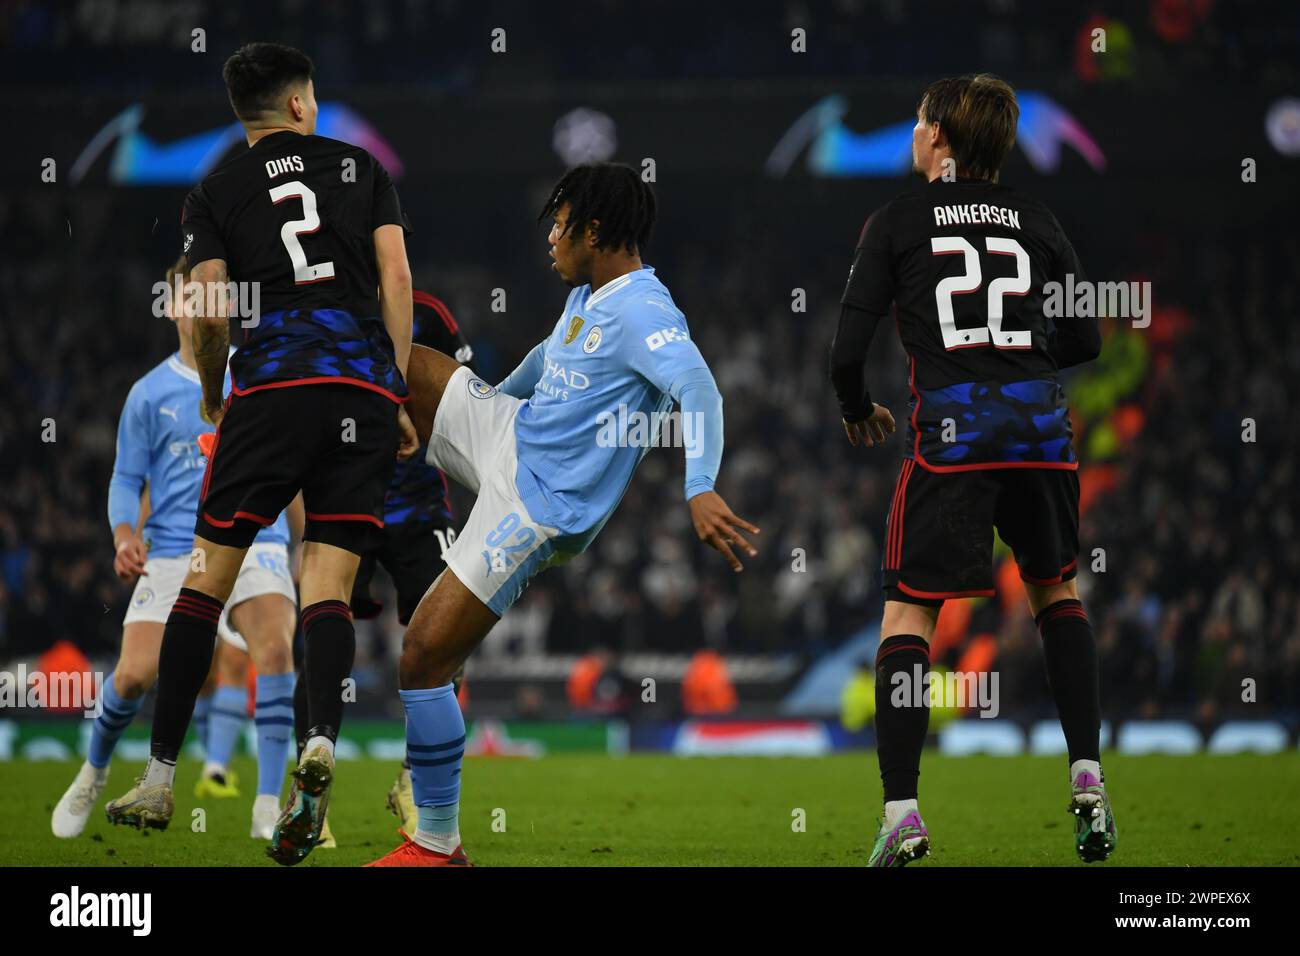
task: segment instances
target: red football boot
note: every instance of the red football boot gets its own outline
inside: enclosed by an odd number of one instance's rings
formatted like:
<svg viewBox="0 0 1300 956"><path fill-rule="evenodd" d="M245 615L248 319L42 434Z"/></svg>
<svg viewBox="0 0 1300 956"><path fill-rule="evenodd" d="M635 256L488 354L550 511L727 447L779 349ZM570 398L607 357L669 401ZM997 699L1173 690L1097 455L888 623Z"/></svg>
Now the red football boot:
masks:
<svg viewBox="0 0 1300 956"><path fill-rule="evenodd" d="M436 852L419 845L399 829L404 842L398 847L383 857L364 865L368 867L423 867L446 866L472 866L466 855L462 846L458 846L450 855Z"/></svg>

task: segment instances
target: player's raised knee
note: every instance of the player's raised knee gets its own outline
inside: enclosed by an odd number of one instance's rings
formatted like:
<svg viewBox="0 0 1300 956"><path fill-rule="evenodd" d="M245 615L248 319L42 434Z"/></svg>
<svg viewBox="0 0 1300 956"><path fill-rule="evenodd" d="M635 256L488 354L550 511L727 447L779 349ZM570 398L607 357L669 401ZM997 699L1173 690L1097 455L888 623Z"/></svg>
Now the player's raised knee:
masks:
<svg viewBox="0 0 1300 956"><path fill-rule="evenodd" d="M439 402L450 378L461 366L455 359L436 350L416 344L412 346L407 370L407 384L410 397L406 408L422 443L426 443L430 437Z"/></svg>

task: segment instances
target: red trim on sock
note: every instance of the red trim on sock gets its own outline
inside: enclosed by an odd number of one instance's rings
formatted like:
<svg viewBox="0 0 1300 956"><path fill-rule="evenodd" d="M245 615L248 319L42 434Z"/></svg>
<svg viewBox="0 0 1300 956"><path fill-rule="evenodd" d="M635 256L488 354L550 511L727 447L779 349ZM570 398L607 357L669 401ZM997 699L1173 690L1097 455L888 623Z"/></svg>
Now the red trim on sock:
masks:
<svg viewBox="0 0 1300 956"><path fill-rule="evenodd" d="M172 612L177 613L197 619L205 623L216 624L220 617L224 604L212 597L201 592L182 590L173 604Z"/></svg>
<svg viewBox="0 0 1300 956"><path fill-rule="evenodd" d="M302 625L304 629L323 616L337 616L352 621L352 616L350 607L346 603L336 600L320 601L302 610L301 617Z"/></svg>
<svg viewBox="0 0 1300 956"><path fill-rule="evenodd" d="M1080 600L1071 598L1059 601L1042 610L1036 618L1036 623L1041 633L1045 633L1045 628L1052 622L1068 617L1073 617L1088 621L1088 617Z"/></svg>
<svg viewBox="0 0 1300 956"><path fill-rule="evenodd" d="M914 641L902 642L896 644L886 649L878 649L876 657L877 666L886 657L895 652L905 650L916 650L924 654L928 662L929 654L929 646L921 639L917 637Z"/></svg>

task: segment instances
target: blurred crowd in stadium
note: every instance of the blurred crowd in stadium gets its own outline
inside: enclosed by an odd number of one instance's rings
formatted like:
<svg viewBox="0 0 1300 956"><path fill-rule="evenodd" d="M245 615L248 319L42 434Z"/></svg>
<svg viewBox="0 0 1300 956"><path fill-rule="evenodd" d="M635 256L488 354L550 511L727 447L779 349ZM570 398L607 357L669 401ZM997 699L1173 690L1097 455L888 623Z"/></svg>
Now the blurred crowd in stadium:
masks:
<svg viewBox="0 0 1300 956"><path fill-rule="evenodd" d="M192 26L203 26L209 49L233 49L255 31L303 48L330 65L330 85L373 83L434 85L454 89L619 79L631 80L958 73L983 70L1021 75L1073 70L1081 80L1139 78L1148 84L1192 77L1279 82L1296 73L1297 8L1286 0L1231 4L1202 0L1098 0L1079 10L1078 5L1005 0L767 0L745 4L742 17L733 6L669 0L633 12L616 0L593 0L558 15L546 5L465 0L316 0L78 0L61 4L16 0L0 13L0 36L7 48L0 75L22 81L38 74L47 87L78 85L110 74L141 86L160 80L181 85L202 78L205 66L190 55ZM1090 54L1091 30L1104 26L1113 55L1098 64ZM806 52L790 58L787 37L798 26L809 31ZM497 56L486 41L495 28L506 28L507 57ZM45 77L43 59L53 52L78 54L61 58L58 73ZM1138 44L1149 37L1162 43L1134 57ZM583 41L583 56L555 55ZM616 38L616 42L585 42L598 37Z"/></svg>
<svg viewBox="0 0 1300 956"><path fill-rule="evenodd" d="M1084 468L1081 585L1099 636L1106 714L1217 717L1243 711L1242 681L1250 677L1267 707L1300 710L1300 444L1290 395L1300 377L1300 246L1295 237L1206 233L1168 237L1152 325L1140 331L1106 319L1102 359L1067 379ZM695 539L681 496L681 452L662 448L647 457L621 507L588 554L540 578L483 647L482 654L618 652L783 654L807 663L879 619L878 549L900 452L898 438L884 450L852 449L845 443L825 369L851 246L836 260L803 263L812 307L795 314L772 265L800 255L798 244L757 238L749 221L695 236L657 235L651 257L683 309L726 399L726 451L719 490L740 514L761 526L761 555L738 577ZM131 383L175 348L174 332L149 314L149 290L168 263L133 246L117 251L112 195L101 190L78 202L75 231L61 207L9 196L0 209L0 662L33 658L63 640L107 665L115 653L129 589L114 578L105 504L118 414ZM876 12L880 31L835 30L799 68L811 75L851 71L1049 70L1070 57L1074 41L1037 23L1041 5L1004 2L960 5L970 30L918 30L930 4L850 2L828 4L826 23ZM476 38L492 26L488 6L444 0L435 15L455 17L454 32L414 28L421 4L323 4L311 19L293 2L257 5L285 22L280 39L301 44L330 67L330 82L423 83L477 89L488 48ZM598 44L579 57L553 53L576 42L537 8L526 29L549 39L510 61L516 81L581 80L586 76L762 76L788 69L789 57L767 56L764 36L697 4L691 30L647 13L612 65ZM182 89L198 68L172 36L114 21L114 0L85 0L62 8L19 2L0 14L0 77L26 77L46 50L83 52L48 85L81 85L129 60L141 93L163 75ZM948 603L933 650L936 660L965 669L994 666L1003 673L1004 711L1040 712L1050 707L1038 643L1013 570L1003 554L996 599ZM1212 22L1179 51L1179 71L1222 71L1276 85L1294 78L1296 31L1262 32L1258 26L1300 16L1294 8L1267 2L1229 19L1212 5L1155 2L1140 29L1179 33L1187 16ZM502 377L538 337L487 328L487 275L448 277L446 263L414 259L416 281L452 304L489 377ZM907 393L901 349L885 327L867 372L874 396L902 418ZM212 50L243 40L249 4L165 4L167 18L212 23ZM400 630L389 616L361 655L391 661ZM780 5L791 24L818 3ZM560 304L559 286L550 289L544 316ZM132 46L152 50L147 67L135 61Z"/></svg>

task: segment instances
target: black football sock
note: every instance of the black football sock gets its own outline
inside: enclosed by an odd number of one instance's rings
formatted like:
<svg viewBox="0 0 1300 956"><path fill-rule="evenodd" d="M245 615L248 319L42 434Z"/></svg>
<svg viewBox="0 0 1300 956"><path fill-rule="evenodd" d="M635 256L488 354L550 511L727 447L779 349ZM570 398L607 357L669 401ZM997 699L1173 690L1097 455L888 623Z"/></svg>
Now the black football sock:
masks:
<svg viewBox="0 0 1300 956"><path fill-rule="evenodd" d="M921 756L928 729L929 715L929 696L925 676L929 669L929 650L927 642L918 635L894 635L882 641L876 654L876 713L877 751L886 802L917 799ZM907 681L901 685L894 683L894 674L907 674ZM901 698L902 707L892 703L894 697ZM919 692L915 686L917 679L922 682ZM918 692L922 703L916 707Z"/></svg>
<svg viewBox="0 0 1300 956"><path fill-rule="evenodd" d="M193 714L195 702L211 668L219 619L225 603L194 589L182 588L165 624L158 665L158 690L152 728L151 757L172 764L176 761Z"/></svg>
<svg viewBox="0 0 1300 956"><path fill-rule="evenodd" d="M1080 601L1075 598L1059 601L1040 611L1035 620L1041 634L1048 677L1066 740L1070 764L1080 759L1099 760L1100 711L1098 661L1093 630Z"/></svg>
<svg viewBox="0 0 1300 956"><path fill-rule="evenodd" d="M333 741L337 737L343 713L343 682L351 674L355 653L355 632L349 605L343 601L329 600L315 603L303 609L301 617L305 643L305 674L307 686L308 726L306 737L323 736Z"/></svg>

